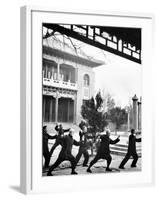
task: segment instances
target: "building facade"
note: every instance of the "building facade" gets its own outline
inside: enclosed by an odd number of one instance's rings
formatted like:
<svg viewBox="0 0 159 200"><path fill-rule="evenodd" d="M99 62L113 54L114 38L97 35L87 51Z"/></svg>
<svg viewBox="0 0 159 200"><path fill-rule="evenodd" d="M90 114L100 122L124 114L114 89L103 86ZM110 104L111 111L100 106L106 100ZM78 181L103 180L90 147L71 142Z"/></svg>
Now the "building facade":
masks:
<svg viewBox="0 0 159 200"><path fill-rule="evenodd" d="M95 67L97 67L105 63L100 61L89 59L88 57L81 55L77 53L72 49L67 47L67 48L61 43L55 41L53 42L50 37L49 39L43 41L43 68L42 72L43 84L43 122L59 122L78 123L81 119L81 107L84 102L94 96L95 79L95 75L93 69Z"/></svg>

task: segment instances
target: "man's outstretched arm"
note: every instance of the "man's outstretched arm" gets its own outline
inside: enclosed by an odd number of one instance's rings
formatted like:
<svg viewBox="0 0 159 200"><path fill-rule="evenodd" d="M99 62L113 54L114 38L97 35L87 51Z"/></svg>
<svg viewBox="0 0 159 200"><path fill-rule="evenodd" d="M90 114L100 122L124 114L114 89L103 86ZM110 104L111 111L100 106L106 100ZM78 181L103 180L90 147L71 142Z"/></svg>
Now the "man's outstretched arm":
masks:
<svg viewBox="0 0 159 200"><path fill-rule="evenodd" d="M68 129L63 129L64 132L69 132L70 128Z"/></svg>
<svg viewBox="0 0 159 200"><path fill-rule="evenodd" d="M115 144L119 142L120 141L119 136L118 138L114 140L110 139L110 144Z"/></svg>
<svg viewBox="0 0 159 200"><path fill-rule="evenodd" d="M56 139L57 137L57 135L52 136L48 134L46 135L48 135L48 139Z"/></svg>
<svg viewBox="0 0 159 200"><path fill-rule="evenodd" d="M136 138L136 142L141 142L141 138Z"/></svg>

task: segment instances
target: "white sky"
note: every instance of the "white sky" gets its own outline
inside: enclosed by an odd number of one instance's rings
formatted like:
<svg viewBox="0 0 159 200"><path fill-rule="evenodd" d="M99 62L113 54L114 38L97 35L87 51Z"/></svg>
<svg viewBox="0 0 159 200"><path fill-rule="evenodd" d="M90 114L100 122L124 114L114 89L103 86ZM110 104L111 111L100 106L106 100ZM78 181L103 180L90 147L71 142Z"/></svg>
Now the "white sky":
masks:
<svg viewBox="0 0 159 200"><path fill-rule="evenodd" d="M103 90L104 89L106 93L110 93L115 100L116 104L119 106L124 107L130 103L133 96L136 94L138 98L140 98L142 90L141 84L142 82L142 65L129 60L118 56L87 45L82 50L88 54L93 56L96 59L104 61L106 63L105 65L94 68L96 80L95 87L96 91L100 90L99 89Z"/></svg>

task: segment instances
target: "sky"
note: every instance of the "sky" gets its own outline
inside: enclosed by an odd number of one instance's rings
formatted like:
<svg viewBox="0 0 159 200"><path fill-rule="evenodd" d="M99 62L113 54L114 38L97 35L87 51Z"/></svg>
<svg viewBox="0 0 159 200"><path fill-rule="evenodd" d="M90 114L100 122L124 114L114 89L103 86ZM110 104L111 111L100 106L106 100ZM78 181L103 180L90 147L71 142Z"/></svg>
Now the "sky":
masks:
<svg viewBox="0 0 159 200"><path fill-rule="evenodd" d="M98 91L100 90L110 94L115 100L116 105L119 106L124 107L128 105L132 102L132 97L136 94L138 98L140 98L142 94L142 65L121 57L110 53L105 51L103 51L94 47L86 45L83 49L88 54L97 59L105 62L105 65L104 65L94 68L95 76L95 90Z"/></svg>

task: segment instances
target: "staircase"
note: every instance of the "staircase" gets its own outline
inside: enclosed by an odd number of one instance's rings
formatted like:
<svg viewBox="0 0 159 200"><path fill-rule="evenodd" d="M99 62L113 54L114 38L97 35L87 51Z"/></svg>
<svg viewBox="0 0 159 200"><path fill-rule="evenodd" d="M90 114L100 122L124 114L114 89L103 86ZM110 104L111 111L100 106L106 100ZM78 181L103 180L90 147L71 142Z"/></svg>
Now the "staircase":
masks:
<svg viewBox="0 0 159 200"><path fill-rule="evenodd" d="M114 145L110 145L110 148L111 154L122 156L125 156L127 152L128 146L127 141L128 143L128 136L123 134L120 138L120 142ZM69 128L73 128L75 131L74 140L75 138L78 142L79 140L79 130L80 130L78 126L74 124L70 123L62 123L64 128L65 129ZM54 123L46 123L44 124L48 126L48 130L49 134L54 135L56 132L54 128L56 124ZM142 150L142 146L141 143L136 143L136 147L138 156L141 157ZM117 135L113 134L111 135L111 139L116 139ZM50 139L49 143L52 144L52 142L55 142L51 140Z"/></svg>
<svg viewBox="0 0 159 200"><path fill-rule="evenodd" d="M128 146L127 144L117 144L115 145L111 145L110 148L111 153L115 155L125 156L127 152ZM138 156L141 157L141 144L139 145L137 145L136 148Z"/></svg>

